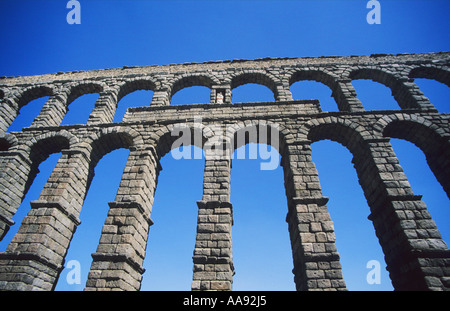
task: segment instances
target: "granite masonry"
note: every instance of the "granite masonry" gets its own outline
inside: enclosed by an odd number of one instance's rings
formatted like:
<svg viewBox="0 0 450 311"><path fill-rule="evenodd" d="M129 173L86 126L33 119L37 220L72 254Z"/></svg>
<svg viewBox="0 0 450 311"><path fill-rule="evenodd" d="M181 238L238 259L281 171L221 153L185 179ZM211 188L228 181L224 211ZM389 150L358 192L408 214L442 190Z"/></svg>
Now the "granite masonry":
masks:
<svg viewBox="0 0 450 311"><path fill-rule="evenodd" d="M281 157L288 205L286 209L292 251L293 277L297 290L346 290L335 240L334 227L327 208L328 197L323 197L317 171L311 157L311 143L326 139L341 143L352 153L354 166L369 206L371 220L383 252L393 287L397 290L448 290L450 286L450 253L420 196L413 192L390 143L390 138L399 138L412 142L425 153L430 168L450 198L450 114L439 112L414 82L415 77L433 79L450 86L450 53L441 53L302 58L290 58L218 61L58 73L34 76L0 77L0 239L12 225L21 227L4 252L0 254L0 290L53 290L58 280L72 236L80 223L79 215L97 163L106 154L118 148L128 148L129 156L115 200L111 202L89 273L85 290L139 290L144 271L143 264L149 233L153 200L160 170L159 160L172 149L177 137L172 131L181 125L193 135L191 143L208 150L204 157L203 197L199 199L196 243L193 252L193 273L192 290L232 290L234 271L232 249L233 208L230 199L230 174L232 160L229 151L251 142L265 142L276 147ZM397 110L367 111L359 100L351 82L355 79L370 79L388 86L399 106ZM62 153L38 200L31 202L31 209L20 225L12 219L38 171L38 165L53 153ZM300 80L314 80L331 88L338 111L324 112L318 100L293 100L289 86ZM98 98L86 124L60 126L70 104L81 95L98 92ZM232 103L232 89L247 83L261 84L269 88L275 97L272 102ZM120 98L136 90L153 90L153 101L146 107L129 108L121 122L112 122ZM45 96L50 97L31 125L19 132L9 132L8 128L22 107L33 100ZM178 91L189 86L205 86L211 89L210 103L186 105L170 105L172 96ZM244 135L251 127L258 135Z"/></svg>

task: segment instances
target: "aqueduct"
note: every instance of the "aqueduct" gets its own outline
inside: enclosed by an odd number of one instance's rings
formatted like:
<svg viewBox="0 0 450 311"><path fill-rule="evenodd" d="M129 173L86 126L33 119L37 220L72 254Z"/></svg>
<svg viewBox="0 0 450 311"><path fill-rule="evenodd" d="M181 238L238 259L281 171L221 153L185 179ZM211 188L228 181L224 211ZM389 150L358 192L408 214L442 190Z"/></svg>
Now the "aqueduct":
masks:
<svg viewBox="0 0 450 311"><path fill-rule="evenodd" d="M370 209L370 216L385 257L392 284L396 290L448 290L450 286L450 253L420 196L413 192L392 148L389 138L400 138L412 142L423 151L435 176L450 198L450 114L438 112L414 82L415 77L433 79L450 86L450 53L376 55L364 56L239 60L69 72L32 76L0 78L0 193L0 237L4 237L11 225L21 227L0 257L0 290L53 290L58 279L72 236L80 223L79 215L97 163L104 155L118 148L127 148L130 152L115 200L109 203L110 207L90 270L85 290L139 290L143 272L143 264L151 219L152 205L160 168L159 159L170 151L177 136L173 135L174 126L183 123L192 134L192 143L204 148L216 135L207 130L213 124L217 131L227 134L219 137L235 137L250 126L258 130L258 137L275 137L283 168L288 207L286 219L291 240L294 278L297 290L346 290L333 226L327 207L328 198L323 196L316 168L311 158L311 143L326 139L342 143L352 154L355 168ZM221 155L205 153L203 196L198 202L197 234L193 258L193 290L232 290L233 266L231 229L233 222L230 182L231 159L227 153ZM370 79L388 86L399 106L399 110L365 111L351 83L355 79ZM20 225L11 220L37 173L37 166L51 154L62 153L38 200L31 202L31 209ZM339 111L331 112L323 111L318 100L293 100L289 88L295 81L311 80L323 83L331 89ZM70 103L82 94L99 93L98 98L86 124L60 125ZM263 84L274 93L274 102L232 103L232 89L247 83ZM118 100L135 90L152 90L154 94L150 106L128 109L121 122L113 122ZM50 97L31 125L18 132L9 132L8 128L23 107L32 100L44 96ZM170 105L172 95L189 86L205 86L211 89L210 103L188 105ZM201 128L195 123L195 118L202 118ZM233 140L232 150L240 146ZM218 138L215 143L226 143Z"/></svg>

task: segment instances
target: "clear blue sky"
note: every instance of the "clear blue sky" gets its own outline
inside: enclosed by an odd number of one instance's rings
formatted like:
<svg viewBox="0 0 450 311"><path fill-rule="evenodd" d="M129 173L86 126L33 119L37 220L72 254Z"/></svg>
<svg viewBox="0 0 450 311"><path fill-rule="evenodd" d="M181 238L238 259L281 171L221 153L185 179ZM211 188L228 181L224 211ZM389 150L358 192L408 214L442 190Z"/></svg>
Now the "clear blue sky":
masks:
<svg viewBox="0 0 450 311"><path fill-rule="evenodd" d="M81 0L81 25L67 25L66 0L42 1L0 0L0 25L1 39L0 76L32 75L75 70L85 70L214 60L343 55L363 55L375 53L412 53L450 51L450 0L381 0L381 25L369 25L366 21L366 0L303 1L299 0L209 1ZM236 273L233 286L237 290L293 290L292 258L285 216L287 209L282 170L259 171L259 160L234 160L232 172L231 198L234 208L233 251ZM150 231L142 290L189 290L192 279L192 254L195 241L197 209L196 202L202 195L203 160L175 160L168 154L161 161L162 167L152 215L155 224ZM313 159L317 166L324 195L330 197L328 205L335 227L344 276L350 290L392 290L384 264L383 256L371 223L367 219L369 210L352 165L350 152L338 143L322 141L313 144ZM129 151L118 150L105 156L96 167L96 174L88 194L80 217L82 222L75 235L66 259L81 261L82 285L69 285L65 282L67 271L63 271L57 290L80 290L84 288L91 260L90 254L95 252L101 229L108 210L107 201L113 201ZM446 242L450 243L450 208L448 199L426 164L423 153L408 141L392 140L394 148L416 194L422 194ZM400 109L387 88L371 81L353 81L358 95L366 109ZM328 88L318 83L298 82L291 89L295 99L318 98L324 110L338 110ZM37 198L59 156L54 154L40 166L40 171L15 219L18 224L29 209L29 201ZM436 81L417 81L419 87L442 112L450 112L448 104L449 88ZM72 104L64 124L84 123L98 95L85 95ZM274 99L272 93L262 86L246 85L234 90L233 101L265 101ZM198 86L180 91L174 96L172 104L209 102L209 91ZM28 125L44 104L44 97L25 106L18 120L9 130L14 131ZM141 106L150 104L152 93L142 91L128 95L118 105L122 114L127 106ZM382 279L380 285L368 285L366 263L374 258L382 263ZM0 252L4 250L18 228L16 224L0 244Z"/></svg>

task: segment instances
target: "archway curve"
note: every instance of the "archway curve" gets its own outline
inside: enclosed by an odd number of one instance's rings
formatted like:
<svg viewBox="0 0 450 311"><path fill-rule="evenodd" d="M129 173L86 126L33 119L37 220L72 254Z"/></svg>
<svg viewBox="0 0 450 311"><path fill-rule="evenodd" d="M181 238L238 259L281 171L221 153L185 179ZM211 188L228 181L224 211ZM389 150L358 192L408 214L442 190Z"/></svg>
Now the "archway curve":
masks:
<svg viewBox="0 0 450 311"><path fill-rule="evenodd" d="M112 91L117 94L116 104L118 104L122 98L129 94L139 90L154 91L158 90L159 84L152 79L148 78L134 78L136 79L126 80L121 82L117 85L111 88L111 92Z"/></svg>
<svg viewBox="0 0 450 311"><path fill-rule="evenodd" d="M185 147L190 146L196 146L203 150L204 147L207 142L214 139L217 135L214 128L194 120L193 122L171 124L163 127L155 131L155 135L152 136L150 145L155 151L159 160L174 149L181 146Z"/></svg>
<svg viewBox="0 0 450 311"><path fill-rule="evenodd" d="M439 67L422 65L414 68L409 71L408 77L413 79L418 78L422 78L435 80L444 84L450 87L450 70Z"/></svg>
<svg viewBox="0 0 450 311"><path fill-rule="evenodd" d="M49 156L50 154L62 151L64 149L71 149L74 145L78 143L78 139L76 136L65 130L62 130L58 132L51 132L40 135L37 137L33 137L24 144L22 145L18 145L13 149L20 151L25 151L30 157L33 163L38 159L37 165Z"/></svg>
<svg viewBox="0 0 450 311"><path fill-rule="evenodd" d="M40 163L46 159L49 155L55 153L60 152L64 149L68 149L70 145L69 141L65 135L56 135L52 136L42 135L44 137L38 138L37 142L32 145L30 149L30 160L32 161L32 165L37 167Z"/></svg>
<svg viewBox="0 0 450 311"><path fill-rule="evenodd" d="M117 149L123 148L127 149L138 148L142 148L143 144L143 139L135 129L118 126L116 127L103 128L99 133L95 133L73 146L72 150L83 150L90 155L90 167L94 168L100 159L105 155Z"/></svg>
<svg viewBox="0 0 450 311"><path fill-rule="evenodd" d="M440 144L449 144L450 131L446 132L443 128L436 125L430 121L420 116L414 115L413 118L410 114L397 113L395 114L387 115L382 117L375 122L373 126L377 136L382 137L390 137L404 139L413 143L425 152L434 148L432 147L439 147ZM420 133L425 133L425 136Z"/></svg>
<svg viewBox="0 0 450 311"><path fill-rule="evenodd" d="M212 89L212 85L219 85L220 81L215 77L211 75L208 75L201 73L197 74L188 74L182 75L177 79L172 81L169 87L169 101L171 101L172 97L178 92L183 89L194 86L203 86Z"/></svg>
<svg viewBox="0 0 450 311"><path fill-rule="evenodd" d="M30 172L27 177L23 194L24 197L39 171L38 168L40 164L44 161L52 154L59 153L70 148L77 140L77 138L68 132L64 130L56 133L46 133L38 136L38 137L31 139L24 144L18 145L13 148L16 151L23 152L24 154L28 154L30 162Z"/></svg>
<svg viewBox="0 0 450 311"><path fill-rule="evenodd" d="M359 153L363 149L362 146L366 146L368 140L377 139L365 127L351 120L333 116L326 118L320 118L306 122L299 130L300 135L300 139L307 140L314 142L326 139L338 142L347 148L354 155Z"/></svg>
<svg viewBox="0 0 450 311"><path fill-rule="evenodd" d="M101 93L105 90L106 86L104 83L99 82L83 81L84 82L69 85L64 89L66 89L67 97L66 106L69 106L73 101L82 96L88 94L97 93Z"/></svg>
<svg viewBox="0 0 450 311"><path fill-rule="evenodd" d="M369 80L380 83L384 85L390 89L394 98L398 104L401 109L419 108L417 104L417 101L410 92L408 88L403 84L400 77L398 77L394 74L389 72L384 69L367 67L368 68L358 68L354 69L348 73L348 79L353 81L354 80L362 79Z"/></svg>
<svg viewBox="0 0 450 311"><path fill-rule="evenodd" d="M264 120L251 120L247 121L242 121L235 123L226 126L225 139L228 144L232 147L231 154L233 154L239 148L250 143L263 144L269 145L274 148L282 155L285 150L287 139L292 139L293 135L286 127L280 124Z"/></svg>
<svg viewBox="0 0 450 311"><path fill-rule="evenodd" d="M236 73L230 76L229 81L228 81L232 90L240 86L251 83L262 85L268 87L273 93L275 102L279 99L279 91L277 87L279 85L281 85L281 81L272 75L268 73L262 71L252 70L244 70Z"/></svg>
<svg viewBox="0 0 450 311"><path fill-rule="evenodd" d="M424 153L431 170L446 192L450 199L450 182L447 177L450 175L450 165L447 160L450 156L450 133L445 132L444 129L440 128L431 122L419 116L414 116L414 118L406 114L397 114L393 115L385 116L378 120L376 128L380 133L384 137L403 139L412 143L418 147Z"/></svg>
<svg viewBox="0 0 450 311"><path fill-rule="evenodd" d="M339 77L332 73L325 70L319 69L302 69L301 68L292 71L289 76L286 80L293 99L297 99L294 93L293 86L298 82L302 83L311 81L316 82L326 89L327 89L334 101L334 106L332 102L330 103L331 107L341 110L345 110L343 100L344 102L344 97L342 93L342 90L338 82ZM319 98L321 94L317 94L309 98ZM321 100L321 105L323 110L329 110L324 108Z"/></svg>
<svg viewBox="0 0 450 311"><path fill-rule="evenodd" d="M299 68L292 71L289 77L288 82L290 86L296 82L301 81L314 81L322 83L329 87L332 90L334 90L339 77L332 73L322 69L303 69Z"/></svg>
<svg viewBox="0 0 450 311"><path fill-rule="evenodd" d="M37 85L35 86L31 86L24 89L18 93L14 94L15 99L16 100L14 100L17 105L18 110L33 100L43 97L56 95L56 88L52 85Z"/></svg>

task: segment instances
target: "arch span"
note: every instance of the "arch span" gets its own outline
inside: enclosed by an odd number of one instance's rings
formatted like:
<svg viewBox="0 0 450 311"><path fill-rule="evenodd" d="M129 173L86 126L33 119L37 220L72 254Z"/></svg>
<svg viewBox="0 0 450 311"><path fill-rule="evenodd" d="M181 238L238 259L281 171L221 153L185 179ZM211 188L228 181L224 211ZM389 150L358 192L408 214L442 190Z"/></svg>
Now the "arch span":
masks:
<svg viewBox="0 0 450 311"><path fill-rule="evenodd" d="M429 166L438 181L439 181L450 199L450 181L448 177L450 174L450 164L447 159L450 158L450 143L448 134L431 122L423 118L419 117L412 118L408 115L392 115L383 117L378 123L385 125L381 128L383 137L389 137L403 139L408 141L414 144L423 151L427 160Z"/></svg>
<svg viewBox="0 0 450 311"><path fill-rule="evenodd" d="M209 75L199 74L192 74L188 75L183 75L179 78L175 80L170 87L169 101L174 95L182 89L194 86L203 86L212 89L213 85L217 85L221 83L214 77Z"/></svg>
<svg viewBox="0 0 450 311"><path fill-rule="evenodd" d="M420 105L414 95L410 90L406 83L410 81L406 81L383 69L377 68L359 68L354 70L349 73L349 79L353 80L362 79L368 79L382 84L391 89L393 97L397 102L401 109L420 109Z"/></svg>
<svg viewBox="0 0 450 311"><path fill-rule="evenodd" d="M66 105L68 106L69 105L75 100L79 97L83 95L95 93L102 93L105 89L105 85L101 83L95 82L81 82L83 83L79 83L69 86L69 87L67 91L67 100Z"/></svg>
<svg viewBox="0 0 450 311"><path fill-rule="evenodd" d="M122 98L131 93L135 91L142 90L152 91L156 91L158 87L158 85L153 79L147 78L133 78L135 79L131 79L123 81L114 88L117 93L116 106L118 102L119 103Z"/></svg>
<svg viewBox="0 0 450 311"><path fill-rule="evenodd" d="M268 87L273 93L275 101L279 99L279 91L277 85L282 85L277 79L273 77L269 74L264 72L252 71L245 71L243 72L239 72L231 76L230 80L230 84L231 90L243 85L251 83L262 85Z"/></svg>
<svg viewBox="0 0 450 311"><path fill-rule="evenodd" d="M15 95L17 107L18 109L17 111L22 107L27 104L31 101L35 99L48 96L52 96L56 95L56 92L55 87L48 85L38 85L36 86L31 86L27 88Z"/></svg>
<svg viewBox="0 0 450 311"><path fill-rule="evenodd" d="M450 87L450 70L442 68L430 66L420 66L413 68L410 72L408 76L411 78L421 78L432 79L442 83Z"/></svg>

